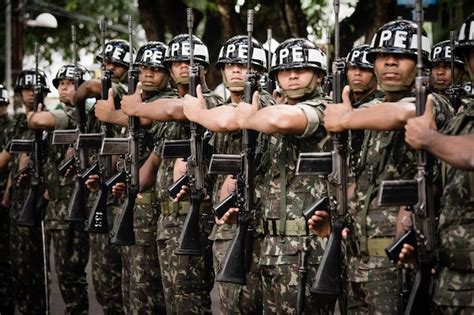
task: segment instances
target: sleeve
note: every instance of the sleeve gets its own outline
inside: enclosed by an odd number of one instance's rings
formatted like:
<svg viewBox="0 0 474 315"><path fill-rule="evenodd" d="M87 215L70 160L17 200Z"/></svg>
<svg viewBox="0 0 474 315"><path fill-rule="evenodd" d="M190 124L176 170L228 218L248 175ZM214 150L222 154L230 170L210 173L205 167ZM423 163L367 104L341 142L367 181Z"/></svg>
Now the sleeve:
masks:
<svg viewBox="0 0 474 315"><path fill-rule="evenodd" d="M316 107L301 103L294 105L297 107L301 109L305 115L307 119L308 122L305 131L299 136L297 137L303 138L308 137L315 133L317 129L321 126L323 115L321 110Z"/></svg>
<svg viewBox="0 0 474 315"><path fill-rule="evenodd" d="M53 116L55 120L55 130L68 129L69 126L70 128L69 118L67 114L64 110L58 109L60 110L53 110L49 111Z"/></svg>
<svg viewBox="0 0 474 315"><path fill-rule="evenodd" d="M441 95L436 93L432 93L433 101L433 113L436 125L438 130L443 129L448 121L454 116L454 111L449 101L445 97Z"/></svg>

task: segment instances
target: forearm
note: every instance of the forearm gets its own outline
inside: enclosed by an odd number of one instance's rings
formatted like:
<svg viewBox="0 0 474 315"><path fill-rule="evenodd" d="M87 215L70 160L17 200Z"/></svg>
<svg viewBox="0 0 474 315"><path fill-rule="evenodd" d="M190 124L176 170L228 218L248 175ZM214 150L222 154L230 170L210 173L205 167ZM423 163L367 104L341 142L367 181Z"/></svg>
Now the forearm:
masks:
<svg viewBox="0 0 474 315"><path fill-rule="evenodd" d="M203 110L198 113L195 122L212 131L217 132L234 132L239 130L239 126L237 122L236 116L236 112L235 107L223 105L218 107L207 110Z"/></svg>
<svg viewBox="0 0 474 315"><path fill-rule="evenodd" d="M115 110L111 112L110 112L105 122L121 126L127 126L128 124L128 116L124 114L121 110Z"/></svg>
<svg viewBox="0 0 474 315"><path fill-rule="evenodd" d="M474 134L455 136L444 135L434 130L431 130L428 135L425 149L442 160L456 168L469 171L474 171Z"/></svg>
<svg viewBox="0 0 474 315"><path fill-rule="evenodd" d="M0 154L0 169L2 169L6 167L11 159L11 155L8 151L4 149Z"/></svg>
<svg viewBox="0 0 474 315"><path fill-rule="evenodd" d="M220 189L219 194L219 199L222 200L224 199L236 190L236 180L230 175L226 177L226 178Z"/></svg>
<svg viewBox="0 0 474 315"><path fill-rule="evenodd" d="M140 191L144 191L154 186L156 182L156 177L157 173L161 160L159 156L153 152L152 152L140 169L139 175L140 183Z"/></svg>
<svg viewBox="0 0 474 315"><path fill-rule="evenodd" d="M413 104L387 103L382 103L367 108L355 109L344 114L342 118L342 125L346 130L353 129L359 129L378 130L382 131L402 129L405 125L409 118L412 118L416 116L415 107Z"/></svg>
<svg viewBox="0 0 474 315"><path fill-rule="evenodd" d="M183 112L183 101L180 99L161 99L148 103L142 103L138 106L137 111L137 116L153 120L160 121L187 121L187 119Z"/></svg>
<svg viewBox="0 0 474 315"><path fill-rule="evenodd" d="M300 135L305 131L308 121L303 111L298 107L287 105L274 105L276 106L266 107L259 110L243 121L241 128L244 129L250 129L269 134L279 134Z"/></svg>

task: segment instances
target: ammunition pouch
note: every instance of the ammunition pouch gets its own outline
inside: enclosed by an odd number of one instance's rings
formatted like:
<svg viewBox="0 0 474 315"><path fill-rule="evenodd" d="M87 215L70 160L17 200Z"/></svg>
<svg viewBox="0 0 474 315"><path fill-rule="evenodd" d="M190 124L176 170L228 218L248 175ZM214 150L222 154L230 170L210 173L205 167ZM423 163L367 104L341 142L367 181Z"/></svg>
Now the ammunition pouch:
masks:
<svg viewBox="0 0 474 315"><path fill-rule="evenodd" d="M451 270L461 272L470 272L474 271L474 251L466 250L453 250L447 251L442 249L439 254L439 259L441 264L447 267Z"/></svg>
<svg viewBox="0 0 474 315"><path fill-rule="evenodd" d="M146 193L141 193L141 198L138 198L138 196L135 200L135 204L138 205L151 205L155 204L155 193L153 192L144 192Z"/></svg>
<svg viewBox="0 0 474 315"><path fill-rule="evenodd" d="M280 231L280 219L264 219L261 223L261 228L265 235L276 236L308 236L309 232L306 220L302 219L292 219L294 220L287 219L285 223L285 231Z"/></svg>
<svg viewBox="0 0 474 315"><path fill-rule="evenodd" d="M160 208L161 214L165 216L170 215L174 215L179 216L186 215L188 212L190 204L189 202L179 202L168 201L164 202L160 202Z"/></svg>

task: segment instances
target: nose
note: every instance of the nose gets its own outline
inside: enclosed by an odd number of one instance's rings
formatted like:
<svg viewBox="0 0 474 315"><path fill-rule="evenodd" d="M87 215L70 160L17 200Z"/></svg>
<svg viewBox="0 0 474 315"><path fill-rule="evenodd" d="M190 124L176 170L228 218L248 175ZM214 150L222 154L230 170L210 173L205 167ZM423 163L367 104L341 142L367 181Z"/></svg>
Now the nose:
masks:
<svg viewBox="0 0 474 315"><path fill-rule="evenodd" d="M387 66L394 66L398 64L398 58L392 55L386 55L384 60L384 64Z"/></svg>
<svg viewBox="0 0 474 315"><path fill-rule="evenodd" d="M300 76L299 75L298 71L297 71L293 69L291 69L289 75L290 79L296 79Z"/></svg>

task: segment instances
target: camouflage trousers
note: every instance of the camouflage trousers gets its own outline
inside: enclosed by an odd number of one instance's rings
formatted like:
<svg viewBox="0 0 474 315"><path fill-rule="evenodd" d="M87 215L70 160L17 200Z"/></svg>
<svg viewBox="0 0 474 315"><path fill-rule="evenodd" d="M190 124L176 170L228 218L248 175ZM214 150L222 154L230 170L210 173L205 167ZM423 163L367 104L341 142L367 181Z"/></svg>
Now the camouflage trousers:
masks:
<svg viewBox="0 0 474 315"><path fill-rule="evenodd" d="M67 230L49 230L54 250L55 267L58 278L58 283L62 297L66 306L65 314L88 314L89 307L87 282L85 269L89 258L89 239L87 233L71 228Z"/></svg>
<svg viewBox="0 0 474 315"><path fill-rule="evenodd" d="M296 314L297 297L299 277L298 274L299 264L281 264L277 265L261 265L264 314ZM317 265L308 265L307 281L305 287L304 314L333 314L336 300L330 297L317 297L309 291L316 273Z"/></svg>
<svg viewBox="0 0 474 315"><path fill-rule="evenodd" d="M23 314L45 314L45 287L43 263L42 240L42 233L40 227L21 227L11 220L10 231L11 241L10 248L12 267L13 291L15 302L19 312Z"/></svg>
<svg viewBox="0 0 474 315"><path fill-rule="evenodd" d="M156 243L156 228L158 214L154 205L136 205L134 212L135 245L123 247L122 252L123 271L122 272L122 287L123 299L127 314L165 314L166 310L158 255Z"/></svg>
<svg viewBox="0 0 474 315"><path fill-rule="evenodd" d="M398 282L396 278L394 279L387 279L375 281L363 282L348 282L348 298L347 313L352 315L353 314L399 314L398 307L399 309L399 297Z"/></svg>
<svg viewBox="0 0 474 315"><path fill-rule="evenodd" d="M122 284L122 264L120 251L121 249L117 246L109 244L109 234L90 234L89 236L90 248L92 267L92 277L96 298L98 302L102 307L105 315L109 314L113 315L118 314L124 314L122 299L121 282Z"/></svg>
<svg viewBox="0 0 474 315"><path fill-rule="evenodd" d="M474 274L472 271L468 270L457 271L444 267L436 278L434 289L433 301L435 310L439 311L439 313L448 314L474 314L474 301L473 297L474 291Z"/></svg>
<svg viewBox="0 0 474 315"><path fill-rule="evenodd" d="M0 314L13 314L14 307L12 291L11 289L13 284L11 276L11 272L10 241L10 219L8 209L0 206L0 276Z"/></svg>
<svg viewBox="0 0 474 315"><path fill-rule="evenodd" d="M243 286L238 284L219 282L215 282L218 292L220 310L222 314L261 314L263 310L262 307L262 289L261 276L259 262L261 242L260 238L256 237L253 244L252 259L251 265L246 277L246 285ZM232 240L215 239L213 245L213 253L215 273L217 275L221 268L222 262Z"/></svg>
<svg viewBox="0 0 474 315"><path fill-rule="evenodd" d="M210 294L214 281L212 270L212 259L211 246L209 245L204 256L193 256L175 255L176 244L185 219L185 215L161 215L158 221L158 238L157 243L160 260L160 264L167 314L211 314L211 303ZM202 236L201 242L207 241L208 234ZM208 261L207 258L211 260L210 266L206 266Z"/></svg>

